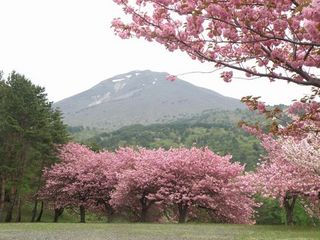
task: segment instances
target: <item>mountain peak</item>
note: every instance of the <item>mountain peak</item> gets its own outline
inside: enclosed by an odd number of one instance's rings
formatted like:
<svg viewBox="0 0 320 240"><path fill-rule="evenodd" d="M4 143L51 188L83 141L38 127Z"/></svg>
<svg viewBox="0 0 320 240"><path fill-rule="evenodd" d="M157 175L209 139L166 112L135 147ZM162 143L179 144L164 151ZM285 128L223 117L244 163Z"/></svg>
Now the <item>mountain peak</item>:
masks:
<svg viewBox="0 0 320 240"><path fill-rule="evenodd" d="M166 76L170 74L163 72L155 72L148 70L136 70L111 77L101 82L90 89L81 93L54 104L62 110L66 123L73 126L87 126L105 128L112 130L131 124L147 124L173 121L182 118L191 117L202 112L209 109L230 110L243 107L239 100L231 98L225 97L213 91L198 87L179 79L173 82L166 80Z"/></svg>

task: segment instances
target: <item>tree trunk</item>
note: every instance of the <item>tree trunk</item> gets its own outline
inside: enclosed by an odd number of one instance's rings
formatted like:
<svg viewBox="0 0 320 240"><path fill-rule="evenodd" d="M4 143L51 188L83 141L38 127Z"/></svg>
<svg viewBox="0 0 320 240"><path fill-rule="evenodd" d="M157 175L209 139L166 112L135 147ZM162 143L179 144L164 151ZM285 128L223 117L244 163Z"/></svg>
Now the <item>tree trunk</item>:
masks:
<svg viewBox="0 0 320 240"><path fill-rule="evenodd" d="M289 197L291 196L286 196L284 200L284 205L286 213L286 225L292 225L294 224L293 219L293 212L295 204L297 197L298 196ZM291 203L290 201L291 199Z"/></svg>
<svg viewBox="0 0 320 240"><path fill-rule="evenodd" d="M17 209L16 223L17 222L21 222L21 207L22 203L21 196L18 196Z"/></svg>
<svg viewBox="0 0 320 240"><path fill-rule="evenodd" d="M179 217L178 222L181 223L185 223L186 221L188 210L188 206L187 204L179 203L178 206Z"/></svg>
<svg viewBox="0 0 320 240"><path fill-rule="evenodd" d="M38 202L39 201L35 200L34 205L32 212L32 215L31 222L35 222L36 217L37 213L37 210Z"/></svg>
<svg viewBox="0 0 320 240"><path fill-rule="evenodd" d="M141 211L140 222L146 222L147 220L148 206L144 205L143 207L142 205Z"/></svg>
<svg viewBox="0 0 320 240"><path fill-rule="evenodd" d="M22 143L21 151L19 155L19 163L17 166L15 176L13 180L14 184L12 197L11 202L8 209L7 214L5 221L7 222L11 222L13 217L12 217L15 204L16 204L18 200L18 212L17 216L16 221L21 221L21 205L20 192L24 176L24 170L26 162L27 152L27 146L25 142L24 142L20 139Z"/></svg>
<svg viewBox="0 0 320 240"><path fill-rule="evenodd" d="M110 223L113 221L114 214L114 210L108 203L104 203L104 205L106 213L107 218L107 222Z"/></svg>
<svg viewBox="0 0 320 240"><path fill-rule="evenodd" d="M41 205L39 214L36 220L36 222L40 222L43 214L44 204L43 200L42 202L41 200Z"/></svg>
<svg viewBox="0 0 320 240"><path fill-rule="evenodd" d="M149 201L145 196L140 199L141 208L140 217L140 222L145 222L147 221L147 217L148 211L150 207L154 202L155 201Z"/></svg>
<svg viewBox="0 0 320 240"><path fill-rule="evenodd" d="M293 212L291 208L286 208L286 225L293 225Z"/></svg>
<svg viewBox="0 0 320 240"><path fill-rule="evenodd" d="M85 223L85 208L82 204L80 207L80 223Z"/></svg>
<svg viewBox="0 0 320 240"><path fill-rule="evenodd" d="M5 222L11 222L12 220L14 205L14 203L10 202L9 204L9 208L8 206L6 216L5 218Z"/></svg>
<svg viewBox="0 0 320 240"><path fill-rule="evenodd" d="M14 207L16 203L17 193L17 189L14 187L13 186L11 193L10 201L8 205L5 221L6 222L11 222L13 217L13 213Z"/></svg>
<svg viewBox="0 0 320 240"><path fill-rule="evenodd" d="M0 184L0 223L1 221L3 216L5 203L5 188L6 182L4 177L1 177L0 180L1 181Z"/></svg>
<svg viewBox="0 0 320 240"><path fill-rule="evenodd" d="M62 214L64 210L64 208L58 208L54 209L54 222L58 222L58 219Z"/></svg>
<svg viewBox="0 0 320 240"><path fill-rule="evenodd" d="M38 200L38 196L36 193L35 198L34 207L32 211L32 217L31 222L37 221L38 222L40 222L41 220L43 209L43 201L41 201L41 209L39 215L36 220L37 212ZM37 193L39 192L41 184L42 175L42 171L44 167L44 162L45 162L44 158L42 158L40 172L37 174L39 174L38 181ZM38 219L40 215L40 220L38 221Z"/></svg>

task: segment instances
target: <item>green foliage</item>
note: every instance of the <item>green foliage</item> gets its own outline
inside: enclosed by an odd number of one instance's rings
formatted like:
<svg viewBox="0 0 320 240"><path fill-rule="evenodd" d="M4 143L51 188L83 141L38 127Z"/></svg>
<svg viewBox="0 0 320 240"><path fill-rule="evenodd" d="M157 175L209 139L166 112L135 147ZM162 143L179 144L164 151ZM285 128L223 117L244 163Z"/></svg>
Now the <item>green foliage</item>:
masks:
<svg viewBox="0 0 320 240"><path fill-rule="evenodd" d="M122 128L116 131L109 133L102 133L88 140L88 142L93 142L102 148L105 148L109 150L114 150L120 147L131 146L140 146L148 148L157 148L161 147L167 149L171 147L176 147L183 146L190 147L192 146L203 147L207 146L215 152L224 155L229 154L233 155L233 161L238 161L246 165L247 169L253 169L263 151L258 142L254 137L250 136L236 126L230 126L228 122L225 126L221 123L212 124L202 123L178 123L164 124L157 124L146 126L138 125L134 125Z"/></svg>
<svg viewBox="0 0 320 240"><path fill-rule="evenodd" d="M262 206L257 209L256 219L256 223L259 224L266 224L270 225L279 224L285 224L286 219L285 215L285 211L283 207L280 206L278 200L276 199L269 198L265 198L258 196L257 201L261 202ZM299 199L295 204L294 211L294 224L297 225L302 225L306 226L315 225L319 225L319 221L318 219L314 219L309 215L306 213L302 203Z"/></svg>
<svg viewBox="0 0 320 240"><path fill-rule="evenodd" d="M256 219L256 223L259 224L283 224L283 221L285 218L283 209L280 207L278 201L274 199L269 198L257 197L257 201L261 202L263 204L257 210Z"/></svg>
<svg viewBox="0 0 320 240"><path fill-rule="evenodd" d="M77 142L84 142L89 139L105 131L102 129L93 128L80 126L68 126L67 129L72 139Z"/></svg>
<svg viewBox="0 0 320 240"><path fill-rule="evenodd" d="M68 130L74 140L94 147L94 149L98 149L105 148L109 150L114 150L120 147L131 146L140 146L150 148L157 148L161 147L167 149L171 147L187 146L188 147L195 146L202 147L207 146L214 151L223 155L228 154L233 155L233 161L238 161L246 165L246 170L253 170L260 156L263 152L259 142L253 137L246 134L243 130L238 127L238 122L243 121L254 123L259 121L261 122L263 118L250 111L238 109L234 111L217 111L212 110L204 111L203 113L187 119L181 119L175 122L166 124L138 125L127 126L112 132L106 132L102 129L92 128L80 126L69 126Z"/></svg>
<svg viewBox="0 0 320 240"><path fill-rule="evenodd" d="M294 223L297 225L301 225L308 226L312 225L315 226L315 225L319 226L319 219L313 218L308 214L306 213L305 209L301 200L298 200L295 205L293 216L294 216Z"/></svg>
<svg viewBox="0 0 320 240"><path fill-rule="evenodd" d="M59 144L65 143L69 138L65 126L62 121L61 113L52 107L52 103L48 101L44 88L35 85L24 76L15 72L11 72L6 80L1 79L0 84L0 179L2 183L0 186L0 212L2 213L4 201L4 194L6 194L6 211L8 217L15 206L19 209L22 202L29 200L29 196L33 196L40 186L41 180L41 172L44 167L52 164L57 160L55 156L58 143ZM5 221L12 221L9 217ZM2 217L0 214L0 222Z"/></svg>

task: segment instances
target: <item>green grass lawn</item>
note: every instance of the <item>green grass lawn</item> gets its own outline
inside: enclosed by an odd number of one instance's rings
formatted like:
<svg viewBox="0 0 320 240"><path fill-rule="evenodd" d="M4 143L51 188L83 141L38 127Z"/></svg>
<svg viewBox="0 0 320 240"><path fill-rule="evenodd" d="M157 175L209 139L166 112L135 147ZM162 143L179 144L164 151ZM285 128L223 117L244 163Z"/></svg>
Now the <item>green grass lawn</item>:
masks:
<svg viewBox="0 0 320 240"><path fill-rule="evenodd" d="M320 239L320 229L308 227L263 226L261 225L256 226L215 224L125 224L90 224L68 223L28 223L6 224L4 223L0 225L0 240L92 240L181 240L186 240L197 239L201 240L245 239L270 239L274 240L279 239Z"/></svg>

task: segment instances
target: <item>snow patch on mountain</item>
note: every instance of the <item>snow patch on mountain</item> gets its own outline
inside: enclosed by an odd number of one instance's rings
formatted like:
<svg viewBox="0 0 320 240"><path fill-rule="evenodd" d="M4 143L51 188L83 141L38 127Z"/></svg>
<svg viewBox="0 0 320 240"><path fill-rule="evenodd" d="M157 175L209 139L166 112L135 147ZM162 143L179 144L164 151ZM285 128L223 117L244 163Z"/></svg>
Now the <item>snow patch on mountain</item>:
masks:
<svg viewBox="0 0 320 240"><path fill-rule="evenodd" d="M117 82L120 82L125 80L125 78L121 78L119 79L115 79L111 81L115 83Z"/></svg>
<svg viewBox="0 0 320 240"><path fill-rule="evenodd" d="M91 103L87 106L90 107L101 104L101 103L109 101L111 98L111 94L112 93L108 92L102 96L99 95L91 97L94 99L94 102Z"/></svg>
<svg viewBox="0 0 320 240"><path fill-rule="evenodd" d="M118 90L120 90L125 87L126 83L118 82L114 85L114 89L116 93L120 91Z"/></svg>

